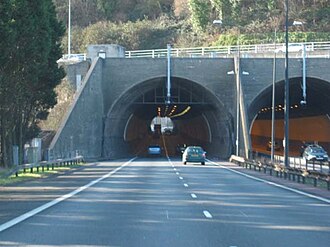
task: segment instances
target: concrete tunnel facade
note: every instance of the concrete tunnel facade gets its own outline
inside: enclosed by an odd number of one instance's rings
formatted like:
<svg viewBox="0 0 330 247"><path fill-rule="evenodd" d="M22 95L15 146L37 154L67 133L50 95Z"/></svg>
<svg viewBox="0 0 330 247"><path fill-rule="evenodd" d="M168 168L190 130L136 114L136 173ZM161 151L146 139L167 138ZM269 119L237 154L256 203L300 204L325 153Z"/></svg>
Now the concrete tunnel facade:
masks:
<svg viewBox="0 0 330 247"><path fill-rule="evenodd" d="M62 157L67 157L69 152L77 150L88 159L108 159L132 156L139 153L138 147L145 150L147 144L155 141L149 136L148 127L152 118L157 114L152 110L162 103L156 100L151 104L141 104L139 98L154 90L164 90L166 83L167 59L139 58L134 59L120 58L97 58L93 62L84 79L83 85L65 118L50 147L51 158ZM173 90L180 90L190 95L191 101L182 101L181 105L192 105L192 114L173 120L179 134L174 138L167 138L167 142L172 148L171 154L175 145L184 143L201 145L205 148L209 155L221 158L228 158L235 150L236 104L236 88L235 75L227 75L228 71L235 70L234 59L230 58L173 58L171 65L171 78ZM248 129L251 130L255 117L261 106L259 102L266 102L269 89L272 83L272 59L262 58L253 59L245 58L240 60L242 69L249 72L249 76L242 76L241 82ZM311 59L308 63L308 76L329 85L330 77L330 72L325 69L328 65L328 59ZM301 61L293 58L290 67L290 78L301 78ZM283 70L278 69L277 74L277 85L283 81ZM277 68L284 67L284 61L280 58L277 62ZM244 143L240 140L240 150L244 149ZM242 139L242 126L240 126L240 139Z"/></svg>
<svg viewBox="0 0 330 247"><path fill-rule="evenodd" d="M61 157L66 156L66 150L79 150L86 158L102 158L107 159L131 156L137 153L132 147L140 145L144 148L147 143L139 141L148 139L148 125L156 114L150 113L141 118L141 113L143 106L135 104L139 97L149 91L165 87L167 68L167 59L152 59L148 58L138 59L113 58L108 59L97 58L92 64L84 80L84 84L62 124L61 128L57 133L51 145L51 157ZM201 145L205 148L209 155L227 159L233 151L234 122L235 110L234 103L235 87L230 76L223 76L228 71L233 69L233 59L221 59L216 64L213 59L191 59L172 59L171 73L172 87L190 95L191 101L180 102L182 106L192 104L192 114L182 119L174 119L177 132L176 137L166 139L170 149L169 154L173 154L175 145L184 143L194 145ZM154 106L158 105L158 101Z"/></svg>

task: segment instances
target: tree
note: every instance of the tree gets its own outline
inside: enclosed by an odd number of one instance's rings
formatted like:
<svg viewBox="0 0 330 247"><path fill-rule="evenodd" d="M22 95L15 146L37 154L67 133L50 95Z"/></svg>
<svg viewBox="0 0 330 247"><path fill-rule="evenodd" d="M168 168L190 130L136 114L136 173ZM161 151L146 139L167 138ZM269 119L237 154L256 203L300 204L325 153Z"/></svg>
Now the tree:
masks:
<svg viewBox="0 0 330 247"><path fill-rule="evenodd" d="M191 18L193 26L198 29L202 29L206 27L208 25L209 21L209 16L211 12L211 6L209 1L201 0L191 0L189 1L189 5L191 12Z"/></svg>
<svg viewBox="0 0 330 247"><path fill-rule="evenodd" d="M21 160L22 160L22 154L23 144L36 135L38 120L46 115L48 109L56 104L56 96L54 92L54 88L60 81L64 75L63 71L58 68L56 61L61 56L60 41L61 35L65 32L56 18L56 12L51 0L44 0L41 2L37 0L11 0L6 9L10 14L10 28L4 29L7 33L12 34L10 43L5 46L1 46L7 56L6 60L1 63L2 72L1 83L6 86L2 93L6 102L1 108L2 131L1 136L2 162L8 167L11 163L11 154L12 144L20 146ZM0 16L2 21L4 16Z"/></svg>

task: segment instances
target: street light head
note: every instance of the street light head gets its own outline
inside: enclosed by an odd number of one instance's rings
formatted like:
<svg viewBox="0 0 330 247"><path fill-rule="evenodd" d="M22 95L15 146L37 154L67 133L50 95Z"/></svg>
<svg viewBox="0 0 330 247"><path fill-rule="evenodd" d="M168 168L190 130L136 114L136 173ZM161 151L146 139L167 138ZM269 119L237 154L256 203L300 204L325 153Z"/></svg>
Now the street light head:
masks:
<svg viewBox="0 0 330 247"><path fill-rule="evenodd" d="M222 20L213 20L213 24L222 24Z"/></svg>
<svg viewBox="0 0 330 247"><path fill-rule="evenodd" d="M297 25L303 25L303 22L299 21L293 21L292 25L296 26Z"/></svg>
<svg viewBox="0 0 330 247"><path fill-rule="evenodd" d="M304 106L307 104L306 100L301 100L300 103L303 107Z"/></svg>
<svg viewBox="0 0 330 247"><path fill-rule="evenodd" d="M242 74L245 75L249 75L249 72L243 71Z"/></svg>
<svg viewBox="0 0 330 247"><path fill-rule="evenodd" d="M233 70L228 72L227 71L227 75L234 75L235 73Z"/></svg>

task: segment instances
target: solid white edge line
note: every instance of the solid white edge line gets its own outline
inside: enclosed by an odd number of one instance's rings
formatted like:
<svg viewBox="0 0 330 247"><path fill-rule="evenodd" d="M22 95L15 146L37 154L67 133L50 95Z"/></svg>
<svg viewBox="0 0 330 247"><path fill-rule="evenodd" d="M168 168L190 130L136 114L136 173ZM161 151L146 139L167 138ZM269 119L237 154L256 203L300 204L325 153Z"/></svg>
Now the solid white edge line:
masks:
<svg viewBox="0 0 330 247"><path fill-rule="evenodd" d="M203 213L204 214L206 218L214 218L212 216L208 211L204 210Z"/></svg>
<svg viewBox="0 0 330 247"><path fill-rule="evenodd" d="M329 204L330 204L330 200L304 192L296 189L290 188L286 186L282 185L272 182L262 179L246 174L243 173L224 166L210 160L208 160L209 162L222 168L251 179L261 182L271 185L299 194L315 199L325 202Z"/></svg>
<svg viewBox="0 0 330 247"><path fill-rule="evenodd" d="M1 232L25 220L49 208L71 197L101 181L111 176L129 164L137 158L135 157L125 163L119 167L105 175L81 187L71 192L53 200L28 212L9 221L1 225L0 226L0 232Z"/></svg>

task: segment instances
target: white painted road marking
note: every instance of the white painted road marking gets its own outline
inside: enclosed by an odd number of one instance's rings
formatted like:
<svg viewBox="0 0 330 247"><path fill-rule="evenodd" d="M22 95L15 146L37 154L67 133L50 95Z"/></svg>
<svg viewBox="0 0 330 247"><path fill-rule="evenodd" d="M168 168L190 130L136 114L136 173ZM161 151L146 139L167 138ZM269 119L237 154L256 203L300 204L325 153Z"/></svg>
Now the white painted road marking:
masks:
<svg viewBox="0 0 330 247"><path fill-rule="evenodd" d="M214 218L212 216L208 211L204 210L203 213L204 214L206 218Z"/></svg>
<svg viewBox="0 0 330 247"><path fill-rule="evenodd" d="M215 165L227 170L254 180L258 181L271 185L287 190L295 193L299 194L315 199L325 202L329 204L330 204L330 200L328 199L313 195L296 189L290 188L286 186L282 185L272 182L262 179L246 174L224 166L210 160L207 160L210 162Z"/></svg>
<svg viewBox="0 0 330 247"><path fill-rule="evenodd" d="M189 185L185 183L184 186L184 187L188 187Z"/></svg>
<svg viewBox="0 0 330 247"><path fill-rule="evenodd" d="M195 199L197 198L196 194L193 194L192 192L191 197Z"/></svg>
<svg viewBox="0 0 330 247"><path fill-rule="evenodd" d="M45 204L22 215L15 218L1 225L0 226L0 232L1 232L37 214L73 196L83 191L101 181L111 176L129 164L137 158L135 157L114 170L95 180L71 192Z"/></svg>
<svg viewBox="0 0 330 247"><path fill-rule="evenodd" d="M174 172L175 171L178 169L174 168Z"/></svg>
<svg viewBox="0 0 330 247"><path fill-rule="evenodd" d="M183 180L183 177L180 176L179 179L182 180Z"/></svg>
<svg viewBox="0 0 330 247"><path fill-rule="evenodd" d="M179 175L179 172L176 172L176 175Z"/></svg>

